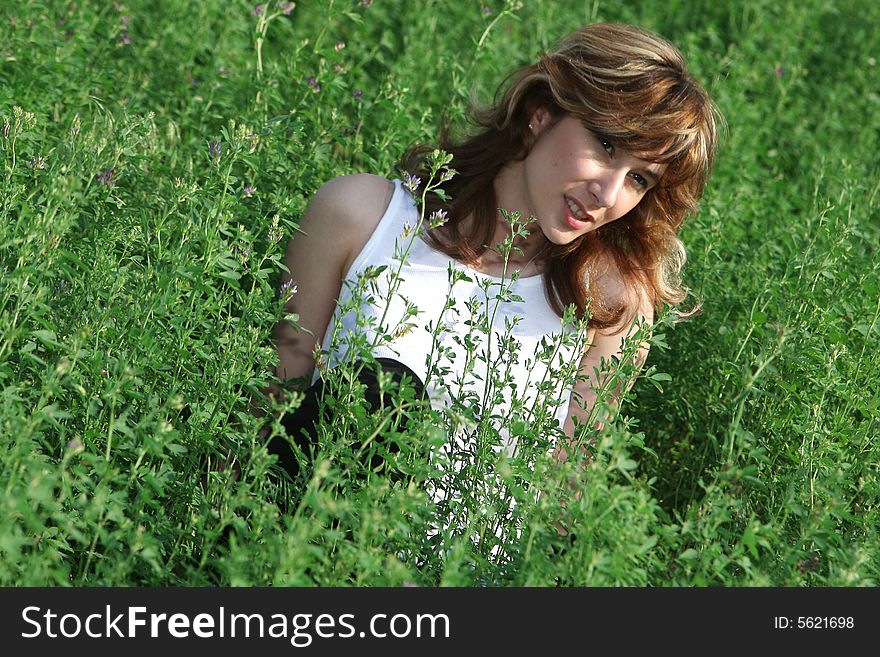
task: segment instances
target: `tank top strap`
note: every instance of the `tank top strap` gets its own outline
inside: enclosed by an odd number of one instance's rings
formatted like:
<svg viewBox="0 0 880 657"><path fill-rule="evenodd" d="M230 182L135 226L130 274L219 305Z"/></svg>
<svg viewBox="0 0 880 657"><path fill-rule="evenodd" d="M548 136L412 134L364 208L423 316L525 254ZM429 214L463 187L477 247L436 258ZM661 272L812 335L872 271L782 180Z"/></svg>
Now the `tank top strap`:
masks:
<svg viewBox="0 0 880 657"><path fill-rule="evenodd" d="M402 239L407 225L414 229L418 223L419 215L414 201L404 188L400 180L394 179L392 183L394 187L390 201L381 218L370 237L353 262L346 276L358 271L370 264L393 256L396 244L402 243Z"/></svg>

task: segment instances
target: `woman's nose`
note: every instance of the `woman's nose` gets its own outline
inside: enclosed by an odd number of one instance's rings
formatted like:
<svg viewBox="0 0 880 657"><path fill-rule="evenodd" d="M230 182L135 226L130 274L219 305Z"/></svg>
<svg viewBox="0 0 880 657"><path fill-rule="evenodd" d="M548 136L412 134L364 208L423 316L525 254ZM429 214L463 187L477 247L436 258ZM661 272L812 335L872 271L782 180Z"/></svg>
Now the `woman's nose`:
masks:
<svg viewBox="0 0 880 657"><path fill-rule="evenodd" d="M603 208L609 208L614 206L617 200L617 196L625 180L626 172L621 170L609 169L598 175L591 183L589 189L598 207Z"/></svg>

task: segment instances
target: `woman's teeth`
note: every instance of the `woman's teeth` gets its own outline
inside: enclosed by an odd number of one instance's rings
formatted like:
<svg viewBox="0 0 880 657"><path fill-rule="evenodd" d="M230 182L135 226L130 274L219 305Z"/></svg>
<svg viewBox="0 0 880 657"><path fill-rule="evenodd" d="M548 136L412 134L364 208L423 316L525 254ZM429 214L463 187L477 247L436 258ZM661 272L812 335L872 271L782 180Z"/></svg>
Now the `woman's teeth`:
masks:
<svg viewBox="0 0 880 657"><path fill-rule="evenodd" d="M587 215L581 211L581 210L574 201L566 197L566 202L574 217L580 220L587 220Z"/></svg>

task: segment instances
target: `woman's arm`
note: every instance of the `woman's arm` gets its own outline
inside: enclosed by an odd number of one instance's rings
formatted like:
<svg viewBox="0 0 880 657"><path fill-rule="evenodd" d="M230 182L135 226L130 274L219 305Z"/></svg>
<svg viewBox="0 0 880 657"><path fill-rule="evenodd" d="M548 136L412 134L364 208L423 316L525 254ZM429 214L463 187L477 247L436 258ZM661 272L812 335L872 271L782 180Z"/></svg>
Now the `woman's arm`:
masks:
<svg viewBox="0 0 880 657"><path fill-rule="evenodd" d="M389 180L368 173L334 178L319 189L301 220L298 233L291 238L287 246L284 262L289 271L284 273L280 283L288 297L284 311L299 315L296 327L285 320L279 321L274 328L272 337L280 360L275 373L281 381L309 378L315 366L315 356L334 312L344 276L378 224L390 199L393 188ZM280 385L272 384L262 392L278 396L281 392Z"/></svg>
<svg viewBox="0 0 880 657"><path fill-rule="evenodd" d="M554 455L558 461L566 460L574 442L575 418L581 423L589 422L591 415L594 428L600 429L609 418L601 414L604 409L593 410L601 390L605 395L605 401L613 408L617 406L625 390L621 382L608 390L609 383L615 373L613 368L628 364L622 362L626 343L638 330L640 325L653 322L654 310L646 295L641 294L639 299L630 301L636 304L635 318L628 327L622 323L610 329L591 332L587 349L581 360L579 368L580 377L572 391L567 418L563 428L567 440L557 445ZM606 299L622 298L626 291L619 279L605 275L600 283ZM648 341L643 341L634 355L630 352L630 361L638 371L645 363L649 349ZM635 376L625 382L627 390L633 384Z"/></svg>
<svg viewBox="0 0 880 657"><path fill-rule="evenodd" d="M628 351L637 371L643 366L648 355L649 345L643 341L634 354L624 346L638 330L640 324L653 321L654 310L646 295L640 295L640 300L631 302L636 304L635 317L629 326L624 326L625 318L619 325L603 331L593 330L588 337L588 344L579 366L579 378L572 391L567 418L563 427L565 438L556 445L553 456L558 463L562 463L579 450L583 456L583 464L587 466L593 457L586 445L575 440L575 419L580 425L591 421L594 428L601 429L607 420L607 409L600 408L593 412L601 391L609 408L616 408L625 389L620 381L610 389L614 368L623 365L624 351ZM626 290L619 278L605 275L601 281L597 281L606 300L611 302L625 298ZM563 508L567 507L567 501L571 495L575 500L580 498L581 490L576 478L568 482L568 491L562 495ZM568 535L568 530L561 519L556 526L559 535ZM634 381L634 376L625 382L626 390Z"/></svg>

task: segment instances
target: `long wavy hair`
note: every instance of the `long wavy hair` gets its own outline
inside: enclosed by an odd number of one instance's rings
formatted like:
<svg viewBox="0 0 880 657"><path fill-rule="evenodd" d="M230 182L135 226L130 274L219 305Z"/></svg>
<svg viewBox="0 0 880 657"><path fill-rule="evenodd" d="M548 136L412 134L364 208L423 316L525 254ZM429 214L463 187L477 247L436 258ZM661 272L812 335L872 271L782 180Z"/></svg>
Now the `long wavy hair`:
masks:
<svg viewBox="0 0 880 657"><path fill-rule="evenodd" d="M628 214L564 245L548 243L542 251L543 278L548 301L561 318L564 308L573 303L580 317L589 307L591 327L607 328L635 317L636 299L649 298L657 311L665 304L678 305L688 296L679 276L685 261L685 249L677 234L686 215L695 212L714 161L717 138L716 120L724 120L702 86L689 74L684 58L672 44L656 35L631 26L615 24L593 24L573 32L533 64L517 69L500 84L492 104L472 111L477 134L456 141L442 128L438 147L452 155L452 166L458 173L442 185L449 201L429 193L427 213L443 208L449 217L445 225L425 232L430 246L472 267L487 249L496 228L498 207L493 182L505 164L526 158L535 140L528 125L536 109L547 108L556 121L569 114L638 158L667 165L663 176ZM592 275L610 255L625 285L627 302L604 299ZM431 146L419 145L408 150L400 163L401 169L425 179ZM678 313L681 319L699 310Z"/></svg>

